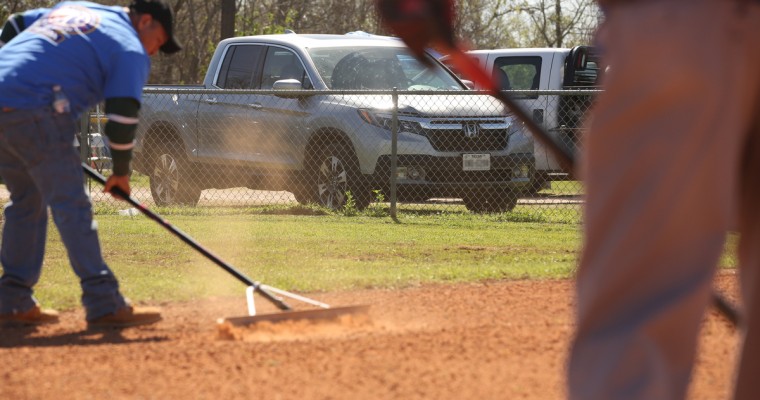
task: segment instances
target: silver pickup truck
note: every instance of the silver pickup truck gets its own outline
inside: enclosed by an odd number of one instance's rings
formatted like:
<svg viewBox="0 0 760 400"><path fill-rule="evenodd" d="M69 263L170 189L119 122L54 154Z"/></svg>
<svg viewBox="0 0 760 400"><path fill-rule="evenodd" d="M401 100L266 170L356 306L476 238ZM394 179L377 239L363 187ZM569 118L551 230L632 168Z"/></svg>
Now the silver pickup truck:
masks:
<svg viewBox="0 0 760 400"><path fill-rule="evenodd" d="M387 197L390 185L392 142L392 96L382 91L398 88L397 193L399 201L422 201L433 198L461 198L468 209L477 212L499 212L511 210L524 190L528 190L534 167L533 144L499 102L486 95L467 93L465 84L431 56L432 69L423 67L399 40L351 35L304 35L288 34L227 38L217 46L202 86L147 87L144 95L133 166L150 177L151 194L158 205L197 204L202 189L213 188L246 187L259 190L287 190L301 203L312 202L338 210L351 198L358 209L364 208L382 192Z"/></svg>

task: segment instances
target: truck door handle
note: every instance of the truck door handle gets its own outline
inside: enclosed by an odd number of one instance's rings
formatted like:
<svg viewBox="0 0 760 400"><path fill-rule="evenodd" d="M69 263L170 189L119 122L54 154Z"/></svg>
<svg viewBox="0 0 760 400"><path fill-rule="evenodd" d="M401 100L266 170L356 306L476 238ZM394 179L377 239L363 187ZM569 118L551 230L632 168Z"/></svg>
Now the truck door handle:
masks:
<svg viewBox="0 0 760 400"><path fill-rule="evenodd" d="M205 98L204 101L209 104L215 104L217 103L217 99L215 98Z"/></svg>
<svg viewBox="0 0 760 400"><path fill-rule="evenodd" d="M263 108L262 104L258 103L251 103L247 105L250 108L257 110L259 110Z"/></svg>

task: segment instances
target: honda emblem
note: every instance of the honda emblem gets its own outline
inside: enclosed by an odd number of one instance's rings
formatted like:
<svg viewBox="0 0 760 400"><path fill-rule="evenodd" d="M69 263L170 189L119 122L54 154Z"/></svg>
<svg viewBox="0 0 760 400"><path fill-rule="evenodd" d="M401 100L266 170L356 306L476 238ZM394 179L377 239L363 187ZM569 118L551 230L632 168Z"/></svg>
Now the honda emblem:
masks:
<svg viewBox="0 0 760 400"><path fill-rule="evenodd" d="M464 124L463 125L463 132L466 138L473 139L478 137L480 129L479 125L476 123L466 123Z"/></svg>

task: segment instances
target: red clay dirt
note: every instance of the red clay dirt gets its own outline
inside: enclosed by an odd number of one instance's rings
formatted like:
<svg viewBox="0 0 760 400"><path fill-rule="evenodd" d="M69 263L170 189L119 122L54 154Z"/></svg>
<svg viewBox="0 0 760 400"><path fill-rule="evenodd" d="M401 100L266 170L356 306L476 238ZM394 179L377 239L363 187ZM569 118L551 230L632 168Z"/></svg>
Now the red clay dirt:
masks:
<svg viewBox="0 0 760 400"><path fill-rule="evenodd" d="M428 285L400 290L371 290L310 295L333 305L371 304L370 323L353 317L332 325L311 326L298 324L262 330L219 328L216 321L220 317L245 316L245 298L206 299L188 303L157 304L163 308L164 320L155 326L103 333L86 333L82 311L64 312L61 323L34 331L0 330L0 399L426 399L563 399L566 353L573 332L572 319L573 286L571 281L501 281L475 284ZM728 399L738 335L713 309L706 316L702 330L699 357L688 399ZM722 273L715 282L735 302L735 275Z"/></svg>

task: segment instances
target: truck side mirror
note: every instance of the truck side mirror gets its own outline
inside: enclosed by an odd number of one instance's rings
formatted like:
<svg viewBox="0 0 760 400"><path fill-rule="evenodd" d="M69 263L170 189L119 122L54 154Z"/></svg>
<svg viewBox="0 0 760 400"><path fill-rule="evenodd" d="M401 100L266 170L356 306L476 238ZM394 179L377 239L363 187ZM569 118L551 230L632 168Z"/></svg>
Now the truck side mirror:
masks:
<svg viewBox="0 0 760 400"><path fill-rule="evenodd" d="M274 81L272 89L279 92L275 95L282 98L296 98L304 96L303 94L299 93L287 93L293 91L298 91L302 90L302 83L296 79L291 78Z"/></svg>
<svg viewBox="0 0 760 400"><path fill-rule="evenodd" d="M571 49L570 53L565 62L565 73L563 83L563 87L586 87L598 84L599 67L597 63L598 57L594 48L590 46L577 46Z"/></svg>
<svg viewBox="0 0 760 400"><path fill-rule="evenodd" d="M571 60L574 71L582 71L586 70L587 66L588 58L588 51L587 47L583 46L578 46L573 48L571 52Z"/></svg>

